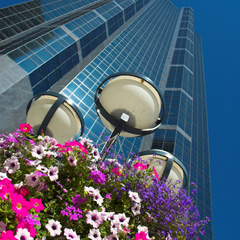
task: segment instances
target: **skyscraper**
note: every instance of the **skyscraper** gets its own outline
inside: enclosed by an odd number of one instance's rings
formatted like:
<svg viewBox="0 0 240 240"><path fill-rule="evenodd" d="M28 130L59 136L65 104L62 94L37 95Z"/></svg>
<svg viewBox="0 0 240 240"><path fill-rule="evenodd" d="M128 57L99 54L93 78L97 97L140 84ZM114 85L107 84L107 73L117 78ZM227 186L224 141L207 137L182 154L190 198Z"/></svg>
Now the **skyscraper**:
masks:
<svg viewBox="0 0 240 240"><path fill-rule="evenodd" d="M97 116L94 107L94 95L98 86L108 75L118 72L133 72L143 74L155 82L163 92L166 104L166 115L160 128L153 134L144 137L130 138L120 138L120 143L116 144L116 152L136 152L153 148L163 149L173 154L183 162L188 171L190 182L195 182L198 186L198 191L196 195L196 204L202 217L211 216L211 198L207 114L201 38L194 29L194 13L192 9L187 7L179 10L168 0L115 0L111 1L89 0L35 0L1 9L1 47L0 66L2 74L0 80L1 120L0 126L1 132L15 129L18 122L23 121L26 104L31 96L48 90L60 92L74 101L79 107L85 120L85 135L101 146L104 141L104 136L109 133ZM212 240L212 222L206 228L206 235L200 239Z"/></svg>

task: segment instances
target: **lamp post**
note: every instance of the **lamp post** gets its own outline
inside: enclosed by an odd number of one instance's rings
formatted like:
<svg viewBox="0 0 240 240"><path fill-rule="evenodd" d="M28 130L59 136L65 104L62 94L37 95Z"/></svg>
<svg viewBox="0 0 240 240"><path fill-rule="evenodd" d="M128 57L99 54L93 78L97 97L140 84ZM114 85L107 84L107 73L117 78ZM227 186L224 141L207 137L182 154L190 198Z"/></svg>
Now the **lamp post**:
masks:
<svg viewBox="0 0 240 240"><path fill-rule="evenodd" d="M42 130L44 134L48 135L57 139L59 143L63 143L66 141L71 140L78 137L83 134L84 128L84 120L81 113L78 108L73 101L62 95L57 93L49 92L45 92L35 96L29 101L26 112L27 116L27 123L33 127L34 134L39 135Z"/></svg>
<svg viewBox="0 0 240 240"><path fill-rule="evenodd" d="M128 72L123 72L114 74L106 78L99 86L95 94L95 107L99 117L103 123L112 133L109 141L107 141L102 151L102 161L105 159L111 147L119 136L128 137L144 136L153 132L160 126L164 116L164 101L160 90L150 79L142 75ZM162 109L161 117L159 117L161 110Z"/></svg>
<svg viewBox="0 0 240 240"><path fill-rule="evenodd" d="M143 151L137 154L136 155L140 157L144 162L149 165L149 169L154 167L160 179L165 179L168 181L172 180L170 181L173 183L179 182L178 186L181 187L183 186L185 188L187 184L188 179L188 175L186 169L181 161L171 154L170 153L163 150L156 149L152 149L147 151Z"/></svg>

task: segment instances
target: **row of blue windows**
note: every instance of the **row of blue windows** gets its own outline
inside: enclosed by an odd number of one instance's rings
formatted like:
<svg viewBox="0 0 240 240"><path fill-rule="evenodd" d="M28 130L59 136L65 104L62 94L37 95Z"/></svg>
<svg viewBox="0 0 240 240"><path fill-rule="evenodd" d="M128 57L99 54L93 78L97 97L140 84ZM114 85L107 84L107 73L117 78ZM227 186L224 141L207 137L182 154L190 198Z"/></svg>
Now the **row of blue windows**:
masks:
<svg viewBox="0 0 240 240"><path fill-rule="evenodd" d="M135 9L134 4L130 6L125 9L124 12L125 22L130 19L134 14L135 16Z"/></svg>
<svg viewBox="0 0 240 240"><path fill-rule="evenodd" d="M108 34L109 36L116 31L119 27L123 25L124 22L123 17L123 12L121 12L119 13L112 18L107 21L108 27Z"/></svg>
<svg viewBox="0 0 240 240"><path fill-rule="evenodd" d="M193 57L188 51L182 50L175 50L174 53L172 60L172 64L179 64L183 65L183 64L187 66L192 72L193 70Z"/></svg>
<svg viewBox="0 0 240 240"><path fill-rule="evenodd" d="M191 31L188 29L180 29L178 35L180 37L188 37L192 42L193 40L193 35L192 31Z"/></svg>
<svg viewBox="0 0 240 240"><path fill-rule="evenodd" d="M57 2L49 1L50 2L40 1L34 1L20 4L6 8L0 9L0 15L1 19L0 26L0 38L3 40L9 37L16 35L16 34L24 31L48 21L61 16L85 5L95 2L97 0L79 0L75 1L65 0L58 0Z"/></svg>
<svg viewBox="0 0 240 240"><path fill-rule="evenodd" d="M36 69L36 70L29 74L30 81L33 89L34 94L37 94L43 91L47 90L51 87L63 76L68 72L78 63L79 63L79 57L77 51L76 43L75 43L63 51L58 55L48 61L39 68Z"/></svg>

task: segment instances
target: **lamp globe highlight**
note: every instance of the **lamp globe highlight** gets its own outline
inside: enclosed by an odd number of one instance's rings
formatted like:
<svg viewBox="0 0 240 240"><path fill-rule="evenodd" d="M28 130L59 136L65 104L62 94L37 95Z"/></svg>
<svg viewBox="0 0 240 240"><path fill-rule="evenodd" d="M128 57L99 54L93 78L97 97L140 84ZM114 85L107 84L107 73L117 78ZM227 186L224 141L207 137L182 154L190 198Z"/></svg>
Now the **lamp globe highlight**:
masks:
<svg viewBox="0 0 240 240"><path fill-rule="evenodd" d="M50 92L46 92L35 96L29 101L27 108L27 123L33 127L34 134L39 135L42 130L44 134L55 138L59 143L63 143L69 140L73 140L83 134L84 128L84 121L81 113L77 106L69 99L62 95L57 93Z"/></svg>
<svg viewBox="0 0 240 240"><path fill-rule="evenodd" d="M120 136L127 137L134 137L148 134L157 129L162 121L164 114L164 101L161 93L157 86L148 78L142 75L133 73L124 72L114 74L108 77L101 83L96 92L95 97L95 108L103 124L112 132L124 116L128 116L120 133ZM162 108L162 115L159 119L159 117Z"/></svg>

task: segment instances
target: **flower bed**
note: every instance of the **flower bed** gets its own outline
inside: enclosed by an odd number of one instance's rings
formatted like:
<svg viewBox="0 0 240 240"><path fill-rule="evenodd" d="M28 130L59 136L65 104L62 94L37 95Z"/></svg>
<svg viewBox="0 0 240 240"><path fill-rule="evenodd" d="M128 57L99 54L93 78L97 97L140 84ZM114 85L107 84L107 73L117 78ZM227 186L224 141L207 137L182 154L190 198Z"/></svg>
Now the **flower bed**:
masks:
<svg viewBox="0 0 240 240"><path fill-rule="evenodd" d="M0 136L0 233L1 239L17 239L21 240L44 239L86 239L99 240L132 239L136 240L157 239L197 239L199 232L204 233L203 229L208 220L199 220L199 214L191 198L187 195L185 190L173 191L176 183L166 183L160 180L155 172L139 159L134 165L130 162L122 164L116 159L108 159L101 163L99 153L91 141L85 138L81 138L77 141L66 142L63 146L54 139L47 136L31 136L31 127L27 124L20 124L20 128L16 132Z"/></svg>

